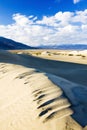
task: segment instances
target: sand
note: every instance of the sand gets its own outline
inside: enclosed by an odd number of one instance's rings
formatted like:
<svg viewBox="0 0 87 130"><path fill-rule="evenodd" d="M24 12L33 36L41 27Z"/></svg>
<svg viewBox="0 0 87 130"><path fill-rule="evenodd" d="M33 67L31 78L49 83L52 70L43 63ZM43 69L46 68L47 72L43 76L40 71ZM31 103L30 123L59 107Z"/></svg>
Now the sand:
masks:
<svg viewBox="0 0 87 130"><path fill-rule="evenodd" d="M87 73L83 73L87 70L87 66L82 64L60 62L58 61L53 61L39 58L30 56L31 55L20 54L16 55L6 51L0 51L0 130L55 130L85 130L87 129L86 124L87 126L87 101L85 100L87 97L87 88L86 86L87 82L85 77ZM82 79L80 75L84 76ZM81 70L81 72L78 71Z"/></svg>

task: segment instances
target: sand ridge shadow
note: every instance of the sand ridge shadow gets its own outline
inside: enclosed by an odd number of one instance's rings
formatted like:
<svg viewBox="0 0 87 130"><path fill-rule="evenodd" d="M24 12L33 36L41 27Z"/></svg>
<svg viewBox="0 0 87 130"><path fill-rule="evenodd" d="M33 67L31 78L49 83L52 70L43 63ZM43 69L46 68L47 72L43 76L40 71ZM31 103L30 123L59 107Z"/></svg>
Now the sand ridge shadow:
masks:
<svg viewBox="0 0 87 130"><path fill-rule="evenodd" d="M72 63L61 61L57 61L53 60L43 59L38 57L30 56L32 55L23 54L17 55L19 54L13 54L9 52L4 51L3 53L7 52L6 53L4 57L3 55L3 58L0 59L0 62L11 63L11 64L15 64L31 68L37 69L39 72L39 70L43 72L54 74L54 75L62 77L73 82L75 82L83 85L87 85L87 78L86 80L87 74L87 65L80 64L76 63ZM5 58L6 57L8 58Z"/></svg>
<svg viewBox="0 0 87 130"><path fill-rule="evenodd" d="M3 55L1 59L0 57L0 62L8 63L18 65L24 66L28 68L31 68L38 69L37 73L38 72L40 72L39 70L40 70L44 72L48 73L65 78L66 79L83 85L87 85L87 65L85 65L73 63L58 61L44 59L38 58L32 56L21 54L23 55L12 54L8 52L4 57ZM83 101L86 97L86 93L83 97L82 91L84 93L86 92L83 89L79 88L79 84L77 89L75 86L72 90L71 88L71 90L75 98L77 103L75 103L73 99L72 101L69 97L70 95L68 96L65 94L65 97L69 100L72 105L71 107L75 112L72 116L73 118L83 126L87 125L87 115L82 112L87 112L87 107L84 106L87 106L87 102L82 103L82 99ZM47 100L49 101L43 103L43 104L37 107L40 107L36 109L38 109L43 108L49 104L50 104L56 101L55 97L50 100ZM50 118L55 117L58 112L56 111L49 114L47 120ZM21 79L28 76L30 74L28 73L24 74L23 76L23 74L19 76L19 79ZM49 108L46 108L48 109L44 110L45 112L41 111L46 114L47 113L53 109ZM36 96L36 97L40 95L38 94L42 94L43 96L43 92L41 90ZM41 98L37 99L38 101L39 104L41 99L42 100L44 97L44 96ZM62 89L64 93L65 93L65 92L62 86L60 85L59 85ZM77 97L78 93L80 93L81 96ZM52 81L52 80L50 77L49 79ZM63 82L60 83L63 85L65 85L61 83ZM84 72L85 70L85 74Z"/></svg>
<svg viewBox="0 0 87 130"><path fill-rule="evenodd" d="M48 77L52 82L60 87L63 91L65 95L65 96L69 101L72 105L71 104L71 109L75 112L70 116L72 116L74 120L78 122L82 127L83 125L83 127L87 125L87 99L86 101L87 97L87 87L82 85L73 83L69 81L56 76L53 76L53 77L47 74L45 75L48 76Z"/></svg>
<svg viewBox="0 0 87 130"><path fill-rule="evenodd" d="M56 114L60 114L59 115L59 116L57 115L57 118L62 118L62 117L71 115L73 113L71 109L70 108L71 105L65 97L63 92L61 92L61 89L57 89L59 90L54 92L50 92L50 88L45 91L43 91L42 87L41 89L37 89L32 92L33 95L35 99L33 101L37 103L38 107L37 106L37 110L41 111L38 113L38 118L42 118L43 116L43 123L44 123L54 118L56 118ZM65 110L67 109L67 115L65 111ZM51 98L46 98L47 96ZM63 111L63 114L60 112ZM54 89L56 90L55 86ZM56 92L56 97L55 95Z"/></svg>

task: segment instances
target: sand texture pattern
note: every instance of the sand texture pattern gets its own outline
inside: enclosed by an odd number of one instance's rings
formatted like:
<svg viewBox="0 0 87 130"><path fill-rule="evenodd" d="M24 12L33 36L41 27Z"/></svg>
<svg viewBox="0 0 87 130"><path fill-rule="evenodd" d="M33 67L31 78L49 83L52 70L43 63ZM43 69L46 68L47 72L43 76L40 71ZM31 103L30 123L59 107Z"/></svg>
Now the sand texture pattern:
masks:
<svg viewBox="0 0 87 130"><path fill-rule="evenodd" d="M40 64L37 69L38 62L39 59L35 61L35 58L32 57L32 61L31 63L31 58L30 56L30 61L28 56L22 55L16 55L8 52L2 51L0 53L0 130L53 130L85 130L87 129L86 124L87 126L87 101L84 99L87 99L87 88L85 85L70 81L52 73L48 73L42 69L39 68ZM35 66L35 62L37 67L32 67L32 65ZM42 59L43 63L44 65L44 59L43 61ZM53 68L55 72L55 68L53 67ZM49 66L48 69L49 71Z"/></svg>

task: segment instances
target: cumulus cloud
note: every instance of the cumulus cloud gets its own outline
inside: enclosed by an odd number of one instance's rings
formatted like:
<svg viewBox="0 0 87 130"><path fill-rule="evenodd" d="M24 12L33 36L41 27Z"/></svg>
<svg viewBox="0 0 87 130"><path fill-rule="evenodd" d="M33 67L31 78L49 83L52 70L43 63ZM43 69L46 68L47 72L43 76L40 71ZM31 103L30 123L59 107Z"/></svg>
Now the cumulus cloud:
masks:
<svg viewBox="0 0 87 130"><path fill-rule="evenodd" d="M49 17L45 16L40 20L36 17L32 15L33 16L28 16L20 14L13 14L12 18L14 21L12 24L8 25L0 25L0 36L2 36L13 39L14 40L24 43L31 46L46 45L51 45L68 44L80 43L78 44L87 44L87 9L83 11L69 12L58 12L54 15Z"/></svg>
<svg viewBox="0 0 87 130"><path fill-rule="evenodd" d="M73 3L76 4L80 2L82 0L73 0Z"/></svg>

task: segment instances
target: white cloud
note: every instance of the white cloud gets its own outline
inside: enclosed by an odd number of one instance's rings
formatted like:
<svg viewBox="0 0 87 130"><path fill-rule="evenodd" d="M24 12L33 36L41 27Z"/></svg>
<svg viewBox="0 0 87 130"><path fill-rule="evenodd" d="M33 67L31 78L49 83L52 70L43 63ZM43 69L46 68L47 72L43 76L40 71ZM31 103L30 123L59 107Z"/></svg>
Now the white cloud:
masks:
<svg viewBox="0 0 87 130"><path fill-rule="evenodd" d="M74 4L76 4L80 2L82 0L72 0ZM62 0L56 0L54 1L60 3Z"/></svg>
<svg viewBox="0 0 87 130"><path fill-rule="evenodd" d="M10 38L17 41L27 44L31 46L45 45L64 44L70 44L79 43L83 44L83 43L87 44L87 10L83 10L85 11L67 12L59 12L54 15L49 17L45 16L40 20L37 19L39 18L32 16L27 16L20 14L14 14L12 17L14 21L12 24L8 25L0 25L0 35L5 37Z"/></svg>
<svg viewBox="0 0 87 130"><path fill-rule="evenodd" d="M80 2L82 0L73 0L73 3L76 4Z"/></svg>

